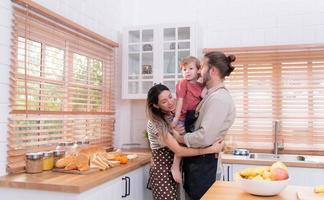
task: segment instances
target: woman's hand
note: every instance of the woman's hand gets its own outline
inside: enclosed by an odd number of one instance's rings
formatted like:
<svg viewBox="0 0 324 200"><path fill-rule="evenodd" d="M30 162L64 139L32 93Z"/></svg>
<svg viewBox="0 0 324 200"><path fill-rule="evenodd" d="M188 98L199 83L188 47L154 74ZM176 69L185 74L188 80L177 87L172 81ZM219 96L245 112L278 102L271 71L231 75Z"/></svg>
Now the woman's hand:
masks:
<svg viewBox="0 0 324 200"><path fill-rule="evenodd" d="M172 128L172 132L174 137L177 141L179 143L183 144L184 142L183 134L182 136L177 130L173 129Z"/></svg>
<svg viewBox="0 0 324 200"><path fill-rule="evenodd" d="M185 129L183 125L181 125L177 124L174 128L180 135L184 135L185 133Z"/></svg>
<svg viewBox="0 0 324 200"><path fill-rule="evenodd" d="M209 152L210 151L209 153L217 153L221 152L224 147L225 143L223 139L220 139L216 141L212 146L208 147Z"/></svg>

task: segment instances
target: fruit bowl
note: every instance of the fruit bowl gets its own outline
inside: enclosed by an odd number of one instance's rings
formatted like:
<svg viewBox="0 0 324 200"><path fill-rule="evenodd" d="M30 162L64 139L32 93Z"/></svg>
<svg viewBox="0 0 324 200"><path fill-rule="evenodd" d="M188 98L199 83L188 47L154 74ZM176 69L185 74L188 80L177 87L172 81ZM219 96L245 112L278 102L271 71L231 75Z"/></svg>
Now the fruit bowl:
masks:
<svg viewBox="0 0 324 200"><path fill-rule="evenodd" d="M235 174L235 178L241 185L243 190L251 194L263 196L271 196L279 194L288 184L289 182L288 168L283 162L277 161L270 166L262 167L257 167L247 168L240 171Z"/></svg>
<svg viewBox="0 0 324 200"><path fill-rule="evenodd" d="M263 180L245 179L240 177L236 180L239 182L240 182L242 189L247 192L254 195L265 196L271 196L279 194L289 183L289 178L284 180L268 181L270 180Z"/></svg>

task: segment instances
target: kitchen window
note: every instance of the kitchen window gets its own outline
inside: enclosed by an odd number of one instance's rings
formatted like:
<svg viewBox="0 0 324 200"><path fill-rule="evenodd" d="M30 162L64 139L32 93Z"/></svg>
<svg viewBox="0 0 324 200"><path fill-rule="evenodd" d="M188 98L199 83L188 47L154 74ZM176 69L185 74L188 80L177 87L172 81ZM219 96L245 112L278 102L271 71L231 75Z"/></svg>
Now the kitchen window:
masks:
<svg viewBox="0 0 324 200"><path fill-rule="evenodd" d="M115 117L115 90L114 92L116 48L118 44L94 33L42 7L36 6L31 2L26 3L14 4L13 15L12 48L12 61L10 75L10 104L7 172L14 173L23 171L25 165L24 156L26 152L34 152L54 149L60 142L89 140L90 144L101 145L108 148L112 147Z"/></svg>
<svg viewBox="0 0 324 200"><path fill-rule="evenodd" d="M284 150L299 151L324 151L324 145L324 44L320 45L294 45L259 47L232 48L224 49L205 49L205 52L216 50L222 51L236 55L235 68L234 72L226 80L226 86L230 91L236 103L237 115L236 119L228 134L227 141L236 147L263 149L269 150L273 149L273 142L274 135L273 128L275 120L279 120L281 125L279 135L279 143L284 143Z"/></svg>

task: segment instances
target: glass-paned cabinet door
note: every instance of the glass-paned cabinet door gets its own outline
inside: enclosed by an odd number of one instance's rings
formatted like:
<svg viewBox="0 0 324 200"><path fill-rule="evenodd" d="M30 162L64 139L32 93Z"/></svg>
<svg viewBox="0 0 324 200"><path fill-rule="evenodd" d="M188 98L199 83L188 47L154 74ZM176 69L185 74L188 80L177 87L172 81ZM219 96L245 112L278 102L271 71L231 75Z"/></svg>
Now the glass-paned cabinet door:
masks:
<svg viewBox="0 0 324 200"><path fill-rule="evenodd" d="M178 80L182 79L182 73L179 64L182 59L183 58L191 55L192 42L191 37L192 39L191 27L187 26L182 27L177 27L163 28L163 75L162 79L164 84L168 86L172 92L175 92L175 86Z"/></svg>
<svg viewBox="0 0 324 200"><path fill-rule="evenodd" d="M154 66L153 68L154 58L153 54L154 48L154 29L143 29L141 30L132 30L128 31L127 50L127 72L126 70L127 76L127 89L126 93L131 95L146 94L148 90L153 84L153 80Z"/></svg>
<svg viewBox="0 0 324 200"><path fill-rule="evenodd" d="M168 86L172 92L175 92L176 83L183 77L179 65L181 59L190 55L196 56L195 43L194 39L195 37L193 30L195 30L194 25L178 25L173 24L169 25L158 25L146 27L133 27L124 32L123 55L123 98L134 99L145 99L148 91L155 83L162 83Z"/></svg>

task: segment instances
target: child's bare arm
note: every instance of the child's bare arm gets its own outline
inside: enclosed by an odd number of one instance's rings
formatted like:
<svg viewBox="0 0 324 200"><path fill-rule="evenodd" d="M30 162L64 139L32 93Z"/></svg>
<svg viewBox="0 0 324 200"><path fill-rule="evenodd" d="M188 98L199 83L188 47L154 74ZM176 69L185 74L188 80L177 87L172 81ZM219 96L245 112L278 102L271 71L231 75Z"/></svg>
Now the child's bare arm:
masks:
<svg viewBox="0 0 324 200"><path fill-rule="evenodd" d="M173 163L171 168L171 172L174 180L178 183L182 183L182 177L181 173L180 164L182 158L175 155L174 154L174 158Z"/></svg>
<svg viewBox="0 0 324 200"><path fill-rule="evenodd" d="M176 109L175 116L172 123L172 127L174 127L179 119L181 112L183 104L183 98L178 98L177 101L176 105Z"/></svg>

